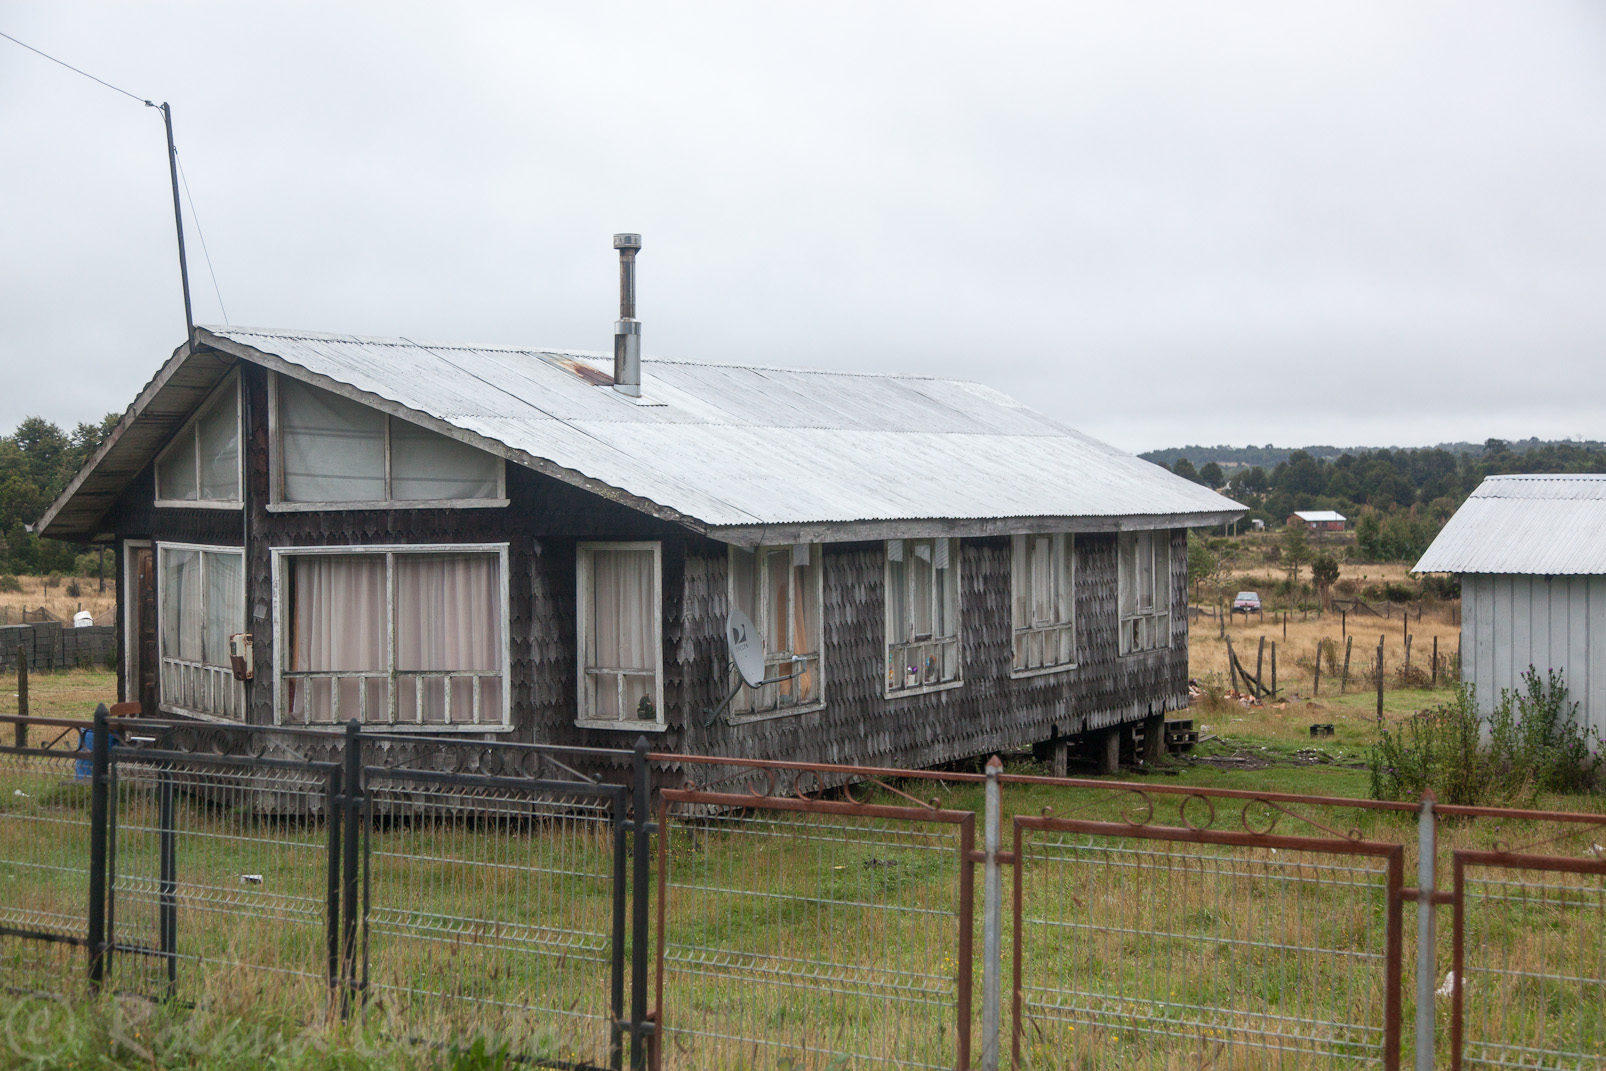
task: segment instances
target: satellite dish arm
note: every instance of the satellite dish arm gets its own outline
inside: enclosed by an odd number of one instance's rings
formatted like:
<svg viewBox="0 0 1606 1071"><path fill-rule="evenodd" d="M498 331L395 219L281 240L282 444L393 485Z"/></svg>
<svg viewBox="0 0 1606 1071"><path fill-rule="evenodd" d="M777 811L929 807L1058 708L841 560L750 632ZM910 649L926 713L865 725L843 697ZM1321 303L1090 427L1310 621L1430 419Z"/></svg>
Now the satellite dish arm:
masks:
<svg viewBox="0 0 1606 1071"><path fill-rule="evenodd" d="M725 698L716 707L703 709L703 728L710 727L724 714L746 683L739 679L737 684ZM755 687L779 683L794 679L802 673L800 666L806 662L806 658L793 655L792 660L793 670L790 674L760 680ZM727 665L727 676L736 669L734 662Z"/></svg>

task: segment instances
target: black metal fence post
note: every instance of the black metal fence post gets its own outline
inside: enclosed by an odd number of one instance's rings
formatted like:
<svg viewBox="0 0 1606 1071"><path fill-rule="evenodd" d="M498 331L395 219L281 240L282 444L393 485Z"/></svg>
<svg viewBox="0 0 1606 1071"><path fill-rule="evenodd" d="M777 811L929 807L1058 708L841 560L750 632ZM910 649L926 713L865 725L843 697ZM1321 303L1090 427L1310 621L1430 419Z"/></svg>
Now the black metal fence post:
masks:
<svg viewBox="0 0 1606 1071"><path fill-rule="evenodd" d="M631 1071L644 1071L648 1066L651 1037L655 1024L648 1022L647 998L649 975L649 940L650 837L655 825L650 822L651 806L651 785L648 758L650 748L646 736L640 736L635 746L633 761L633 871L631 949L631 1020L632 1030Z"/></svg>
<svg viewBox="0 0 1606 1071"><path fill-rule="evenodd" d="M173 778L169 764L164 763L159 782L159 908L158 914L159 948L166 962L167 984L167 995L170 1000L176 993L177 966L176 825Z"/></svg>
<svg viewBox="0 0 1606 1071"><path fill-rule="evenodd" d="M612 799L613 847L610 997L611 1030L608 1066L616 1071L621 1068L626 1023L624 1019L624 993L625 951L627 939L627 915L629 852L628 839L630 823L631 788L621 789Z"/></svg>
<svg viewBox="0 0 1606 1071"><path fill-rule="evenodd" d="M352 994L360 985L356 972L358 924L361 907L359 903L359 858L362 810L362 745L358 720L353 719L347 723L344 744L344 771L342 779L342 798L344 810L342 845L342 929L341 972L343 983L341 999L341 1017L349 1017L352 1007Z"/></svg>
<svg viewBox="0 0 1606 1071"><path fill-rule="evenodd" d="M344 806L342 791L341 767L335 766L328 771L326 816L327 828L326 922L327 976L331 1009L339 1008L341 995L341 934L342 814Z"/></svg>
<svg viewBox="0 0 1606 1071"><path fill-rule="evenodd" d="M98 991L104 976L105 965L110 747L109 734L109 712L104 703L98 705L94 713L91 767L90 849L89 896L87 928L88 954L88 979L92 991Z"/></svg>

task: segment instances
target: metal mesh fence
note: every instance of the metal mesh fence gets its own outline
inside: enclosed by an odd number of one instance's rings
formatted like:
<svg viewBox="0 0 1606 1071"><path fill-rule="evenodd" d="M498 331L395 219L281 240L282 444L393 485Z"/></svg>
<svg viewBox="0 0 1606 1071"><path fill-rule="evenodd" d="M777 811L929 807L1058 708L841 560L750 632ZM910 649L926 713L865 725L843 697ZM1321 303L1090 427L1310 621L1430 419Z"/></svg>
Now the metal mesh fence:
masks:
<svg viewBox="0 0 1606 1071"><path fill-rule="evenodd" d="M368 984L367 1016L401 1035L446 1042L485 1031L523 1057L572 1065L608 1066L617 1039L614 1004L621 981L615 953L622 954L623 904L615 889L616 868L625 844L616 823L619 794L566 792L470 777L431 779L400 771L368 776L366 977Z"/></svg>
<svg viewBox="0 0 1606 1071"><path fill-rule="evenodd" d="M119 990L234 1011L278 1011L304 1020L324 1015L329 1008L330 767L309 765L227 765L223 759L197 756L158 760L153 756L119 749L112 790L114 822L109 847L110 893L108 913L109 984Z"/></svg>
<svg viewBox="0 0 1606 1071"><path fill-rule="evenodd" d="M965 1067L960 1025L968 990L969 865L963 858L971 837L970 815L885 807L876 816L839 813L842 806L785 800L796 808L667 814L659 845L661 876L661 1067L706 1069L765 1067Z"/></svg>
<svg viewBox="0 0 1606 1071"><path fill-rule="evenodd" d="M1027 1067L1171 1067L1342 1068L1387 1066L1389 988L1398 993L1399 975L1390 970L1390 944L1399 937L1390 919L1391 890L1398 886L1399 854L1349 852L1340 841L1327 849L1297 848L1289 837L1278 847L1199 842L1177 829L1087 831L1063 828L1085 824L1026 820L1020 826L1018 932L1018 1064Z"/></svg>
<svg viewBox="0 0 1606 1071"><path fill-rule="evenodd" d="M86 757L69 752L48 754L43 746L31 754L14 750L0 751L0 975L13 990L58 991L67 980L79 977L86 931L90 828L90 791ZM59 725L47 731L35 729L40 745L78 746L78 729Z"/></svg>
<svg viewBox="0 0 1606 1071"><path fill-rule="evenodd" d="M1457 964L1452 983L1458 990L1461 1068L1538 1068L1574 1071L1606 1069L1606 860L1595 858L1501 858L1490 852L1457 852L1454 865L1458 898L1455 943Z"/></svg>

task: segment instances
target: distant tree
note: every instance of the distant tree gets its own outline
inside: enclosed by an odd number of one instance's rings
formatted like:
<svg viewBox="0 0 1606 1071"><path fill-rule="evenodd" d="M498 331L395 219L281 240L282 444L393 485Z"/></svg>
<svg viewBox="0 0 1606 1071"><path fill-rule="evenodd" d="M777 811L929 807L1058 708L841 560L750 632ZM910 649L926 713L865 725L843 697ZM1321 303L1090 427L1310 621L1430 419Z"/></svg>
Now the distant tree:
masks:
<svg viewBox="0 0 1606 1071"><path fill-rule="evenodd" d="M1356 522L1356 548L1361 558L1372 561L1382 560L1383 554L1381 543L1381 518L1376 508L1368 507L1362 510Z"/></svg>
<svg viewBox="0 0 1606 1071"><path fill-rule="evenodd" d="M1330 552L1324 550L1314 555L1311 560L1312 580L1316 587L1321 605L1325 608L1328 604L1330 589L1340 576L1340 567L1338 561Z"/></svg>
<svg viewBox="0 0 1606 1071"><path fill-rule="evenodd" d="M1235 478L1235 485L1243 492L1252 495L1264 495L1270 487L1270 481L1266 472L1261 466L1255 465Z"/></svg>
<svg viewBox="0 0 1606 1071"><path fill-rule="evenodd" d="M1217 555L1208 547L1203 539L1190 532L1188 538L1188 578L1195 591L1195 599L1199 598L1199 588L1216 574L1220 564Z"/></svg>
<svg viewBox="0 0 1606 1071"><path fill-rule="evenodd" d="M1172 467L1172 471L1177 475L1194 482L1199 482L1199 475L1192 463L1186 457L1178 458Z"/></svg>
<svg viewBox="0 0 1606 1071"><path fill-rule="evenodd" d="M1212 489L1220 489L1225 483L1225 477L1219 464L1214 461L1209 461L1198 469L1198 477L1204 484Z"/></svg>
<svg viewBox="0 0 1606 1071"><path fill-rule="evenodd" d="M1290 523L1285 526L1281 541L1282 559L1289 569L1291 584L1298 584L1300 567L1311 559L1311 550L1304 525L1300 523Z"/></svg>

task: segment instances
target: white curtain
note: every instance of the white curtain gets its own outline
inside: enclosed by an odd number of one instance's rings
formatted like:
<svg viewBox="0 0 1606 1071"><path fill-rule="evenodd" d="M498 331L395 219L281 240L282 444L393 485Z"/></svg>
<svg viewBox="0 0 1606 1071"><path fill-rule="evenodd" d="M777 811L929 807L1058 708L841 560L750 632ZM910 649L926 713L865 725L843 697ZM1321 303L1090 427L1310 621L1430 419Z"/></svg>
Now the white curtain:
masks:
<svg viewBox="0 0 1606 1071"><path fill-rule="evenodd" d="M206 501L234 501L240 499L239 426L237 410L237 389L227 389L219 396L197 422L195 431L198 441L200 462L199 498Z"/></svg>
<svg viewBox="0 0 1606 1071"><path fill-rule="evenodd" d="M602 719L635 718L643 697L656 701L657 623L654 611L654 555L651 549L597 549L591 550L591 602L589 610L588 667L631 673L588 673L593 691L593 716Z"/></svg>
<svg viewBox="0 0 1606 1071"><path fill-rule="evenodd" d="M452 500L497 497L500 460L493 455L402 420L391 420L391 466L392 498L396 500Z"/></svg>
<svg viewBox="0 0 1606 1071"><path fill-rule="evenodd" d="M162 657L197 662L202 660L202 628L204 601L201 554L197 551L162 547L160 576L162 617Z"/></svg>
<svg viewBox="0 0 1606 1071"><path fill-rule="evenodd" d="M244 630L243 554L231 552L207 552L202 555L205 590L205 612L201 638L202 660L208 665L229 667L228 637Z"/></svg>
<svg viewBox="0 0 1606 1071"><path fill-rule="evenodd" d="M395 559L396 665L397 671L500 671L503 665L500 563L498 557L483 554L465 555L397 555ZM399 680L398 720L406 721L418 719L418 697L422 693L424 721L445 722L445 680L427 678L419 689L406 679ZM472 721L473 680L457 679L451 682L452 721ZM500 720L502 705L500 677L481 680L481 720Z"/></svg>
<svg viewBox="0 0 1606 1071"><path fill-rule="evenodd" d="M369 407L280 376L279 382L284 499L294 502L334 502L383 501L385 497L385 415Z"/></svg>
<svg viewBox="0 0 1606 1071"><path fill-rule="evenodd" d="M386 560L381 556L306 556L292 559L292 670L387 672ZM331 681L290 681L289 702L291 718L303 721L327 721L335 716ZM388 682L382 679L339 681L339 718L343 721L360 715L362 693L366 688L369 719L383 720L388 707Z"/></svg>

